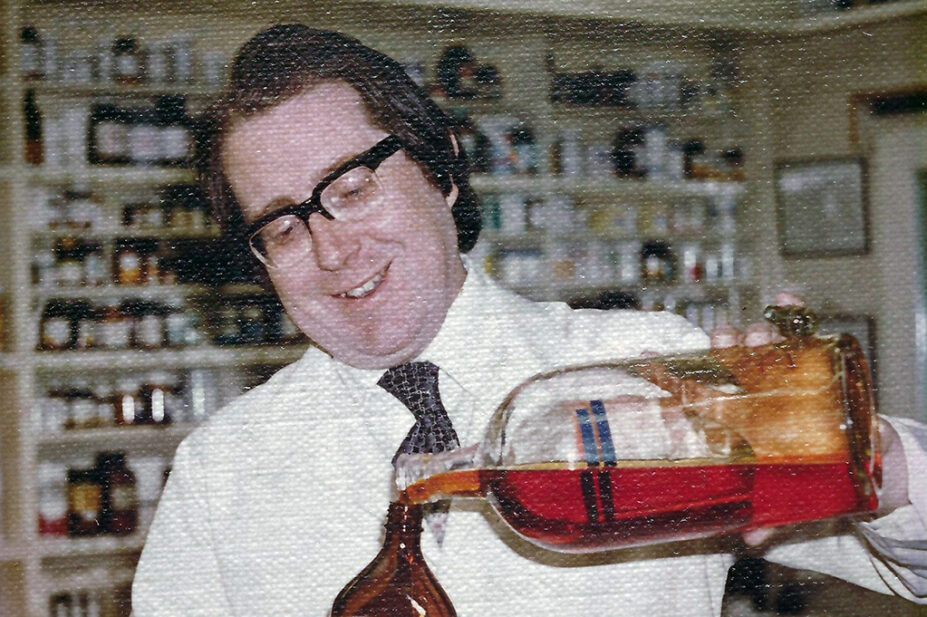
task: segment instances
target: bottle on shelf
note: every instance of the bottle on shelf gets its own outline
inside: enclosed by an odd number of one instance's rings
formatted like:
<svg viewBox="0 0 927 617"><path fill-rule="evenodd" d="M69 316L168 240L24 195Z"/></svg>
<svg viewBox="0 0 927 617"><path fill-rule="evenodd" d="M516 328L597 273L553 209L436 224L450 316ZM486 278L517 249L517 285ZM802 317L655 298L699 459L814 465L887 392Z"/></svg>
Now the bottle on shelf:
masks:
<svg viewBox="0 0 927 617"><path fill-rule="evenodd" d="M368 617L418 617L425 614L431 617L456 617L456 612L448 597L427 565L421 552L420 539L422 528L423 508L419 505L411 505L395 502L390 505L385 525L386 533L382 548L375 558L351 581L345 586L335 599L331 612L331 617L363 616Z"/></svg>
<svg viewBox="0 0 927 617"><path fill-rule="evenodd" d="M156 103L157 125L159 129L160 155L158 163L165 166L184 166L189 163L193 141L190 121L185 109L185 98L181 96L160 96Z"/></svg>
<svg viewBox="0 0 927 617"><path fill-rule="evenodd" d="M68 487L68 509L67 524L68 536L87 536L96 535L104 531L101 525L102 513L102 501L103 487L99 469L71 469L67 471Z"/></svg>
<svg viewBox="0 0 927 617"><path fill-rule="evenodd" d="M72 309L72 303L64 300L51 300L45 306L41 320L39 348L45 350L63 350L73 348L75 339Z"/></svg>
<svg viewBox="0 0 927 617"><path fill-rule="evenodd" d="M123 110L128 115L127 132L127 139L129 159L130 164L140 166L150 166L158 164L161 158L161 129L158 116L154 108L148 107Z"/></svg>
<svg viewBox="0 0 927 617"><path fill-rule="evenodd" d="M89 163L97 165L125 165L131 162L128 137L130 118L129 114L112 103L99 103L92 106L90 114L90 125L87 149L87 156Z"/></svg>
<svg viewBox="0 0 927 617"><path fill-rule="evenodd" d="M140 83L143 79L142 54L137 40L132 36L123 36L115 39L112 46L113 64L113 79L119 83L126 85L134 85Z"/></svg>
<svg viewBox="0 0 927 617"><path fill-rule="evenodd" d="M27 25L20 30L20 73L24 79L29 80L43 79L45 76L45 55L44 42L37 29L33 26Z"/></svg>
<svg viewBox="0 0 927 617"><path fill-rule="evenodd" d="M122 302L117 298L110 298L102 302L98 315L95 340L96 346L106 349L126 349L130 347L134 328L134 316L128 312Z"/></svg>
<svg viewBox="0 0 927 617"><path fill-rule="evenodd" d="M35 90L29 89L26 93L24 101L25 133L25 138L24 157L27 164L35 166L43 165L44 160L44 149L42 129L42 120L41 113L36 101L36 95Z"/></svg>
<svg viewBox="0 0 927 617"><path fill-rule="evenodd" d="M165 425L169 424L182 414L183 401L178 392L177 377L167 371L161 370L151 372L144 378L139 391L141 399L142 415L136 418L136 424L148 424Z"/></svg>
<svg viewBox="0 0 927 617"><path fill-rule="evenodd" d="M124 535L134 532L138 524L138 501L135 474L127 467L125 454L121 452L107 452L97 454L96 464L102 488L100 515L102 532L117 535Z"/></svg>
<svg viewBox="0 0 927 617"><path fill-rule="evenodd" d="M114 419L117 426L134 426L144 413L144 404L141 397L140 386L140 381L136 376L126 375L117 380L114 399L116 415Z"/></svg>
<svg viewBox="0 0 927 617"><path fill-rule="evenodd" d="M38 511L38 530L41 535L52 536L62 536L67 535L68 526L67 479L67 471L64 464L51 462L41 462L38 467L38 492L39 496Z"/></svg>
<svg viewBox="0 0 927 617"><path fill-rule="evenodd" d="M645 283L666 283L674 281L676 277L676 258L669 244L661 241L648 241L643 244L640 251L641 280Z"/></svg>

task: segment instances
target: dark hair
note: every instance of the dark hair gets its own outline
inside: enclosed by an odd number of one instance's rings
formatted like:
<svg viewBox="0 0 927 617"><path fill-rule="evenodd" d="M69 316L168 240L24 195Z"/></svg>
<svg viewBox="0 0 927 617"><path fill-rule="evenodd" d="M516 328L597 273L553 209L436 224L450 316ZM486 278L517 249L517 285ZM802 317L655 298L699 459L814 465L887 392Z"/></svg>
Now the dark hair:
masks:
<svg viewBox="0 0 927 617"><path fill-rule="evenodd" d="M407 155L417 162L444 195L448 195L455 184L460 193L451 211L457 228L458 249L465 253L475 245L481 226L479 203L469 184L469 167L462 149L456 154L450 138L453 122L410 78L396 61L343 34L295 24L274 26L257 34L241 48L234 62L228 92L201 114L195 159L198 182L225 234L239 238L244 228L241 211L222 169L221 151L223 136L234 116L247 117L274 107L322 82L341 80L354 88L364 101L373 123L399 138Z"/></svg>

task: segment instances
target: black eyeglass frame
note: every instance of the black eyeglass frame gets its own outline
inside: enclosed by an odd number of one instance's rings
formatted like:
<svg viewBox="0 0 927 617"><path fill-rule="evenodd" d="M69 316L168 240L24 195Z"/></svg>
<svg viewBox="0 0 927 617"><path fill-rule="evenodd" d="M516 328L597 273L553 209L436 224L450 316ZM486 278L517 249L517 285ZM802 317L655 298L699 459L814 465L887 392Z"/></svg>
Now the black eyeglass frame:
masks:
<svg viewBox="0 0 927 617"><path fill-rule="evenodd" d="M317 212L330 221L336 218L321 203L321 196L324 190L342 175L358 167L365 167L374 172L390 156L402 148L399 138L394 135L389 135L369 149L354 157L325 176L315 187L310 197L305 201L276 210L260 218L248 226L245 234L248 239L249 244L256 233L265 226L275 220L285 216L294 215L299 218L308 226L309 217Z"/></svg>

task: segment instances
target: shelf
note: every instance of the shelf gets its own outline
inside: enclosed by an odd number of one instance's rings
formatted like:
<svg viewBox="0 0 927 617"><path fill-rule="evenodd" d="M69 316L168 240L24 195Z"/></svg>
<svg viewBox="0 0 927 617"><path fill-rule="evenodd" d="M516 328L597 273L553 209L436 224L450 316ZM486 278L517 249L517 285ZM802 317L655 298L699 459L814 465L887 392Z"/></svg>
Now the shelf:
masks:
<svg viewBox="0 0 927 617"><path fill-rule="evenodd" d="M613 198L618 200L643 198L706 197L736 195L743 191L743 183L707 181L642 180L611 178L600 179L570 178L548 175L528 176L508 175L510 176L474 175L471 179L471 185L474 190L482 192L510 192L546 194L563 193L600 196Z"/></svg>
<svg viewBox="0 0 927 617"><path fill-rule="evenodd" d="M146 300L166 299L179 296L187 297L217 294L223 296L246 295L268 295L268 291L256 284L230 284L217 287L204 285L188 284L179 285L157 285L145 286L115 285L60 287L45 289L35 289L35 296L40 302L51 298L74 299L135 298Z"/></svg>
<svg viewBox="0 0 927 617"><path fill-rule="evenodd" d="M62 238L79 237L83 239L93 239L104 240L121 238L160 239L217 239L222 235L217 227L213 226L196 229L164 227L131 227L117 226L113 227L43 229L32 230L31 234L35 240L52 240Z"/></svg>
<svg viewBox="0 0 927 617"><path fill-rule="evenodd" d="M719 232L710 230L694 231L677 231L669 230L657 232L603 231L579 231L551 233L536 230L519 233L512 233L489 229L483 229L480 240L509 248L527 248L540 247L548 243L559 244L600 241L618 242L662 240L674 243L679 242L698 242L702 244L714 244L730 241L736 241L736 234Z"/></svg>
<svg viewBox="0 0 927 617"><path fill-rule="evenodd" d="M76 372L94 370L134 370L160 368L232 367L245 365L274 364L287 364L298 360L306 350L306 344L277 345L229 347L207 346L178 350L162 350L146 351L133 349L106 351L59 351L35 352L33 356L35 366L40 369Z"/></svg>
<svg viewBox="0 0 927 617"><path fill-rule="evenodd" d="M591 296L610 291L617 291L638 294L653 292L666 294L671 293L688 299L699 300L705 299L714 294L726 294L747 287L744 283L733 281L708 281L696 283L624 283L616 281L596 283L564 282L553 281L534 284L505 285L517 293L533 298L546 297L562 301L584 296Z"/></svg>
<svg viewBox="0 0 927 617"><path fill-rule="evenodd" d="M58 573L50 573L46 586L49 595L63 591L79 590L83 591L98 590L105 591L124 585L130 585L134 576L134 570L127 568L108 569L98 568L80 569L62 575Z"/></svg>
<svg viewBox="0 0 927 617"><path fill-rule="evenodd" d="M28 555L26 548L20 544L16 543L5 543L0 540L0 565L7 563L21 561Z"/></svg>
<svg viewBox="0 0 927 617"><path fill-rule="evenodd" d="M86 537L74 538L70 537L52 538L40 538L37 543L39 557L46 559L58 559L80 557L84 558L88 557L137 552L141 550L144 544L144 535L141 531L137 531L133 534L125 537L111 536Z"/></svg>
<svg viewBox="0 0 927 617"><path fill-rule="evenodd" d="M12 370L20 366L19 357L17 354L6 352L0 352L0 370Z"/></svg>
<svg viewBox="0 0 927 617"><path fill-rule="evenodd" d="M816 14L784 21L781 25L770 24L766 26L773 34L806 34L819 33L851 27L916 16L927 12L927 0L903 0L880 4L860 7L842 11L826 11Z"/></svg>
<svg viewBox="0 0 927 617"><path fill-rule="evenodd" d="M112 186L169 184L190 182L194 180L192 170L173 168L149 167L115 166L111 167L101 166L97 167L87 166L85 167L70 167L61 169L31 168L27 176L32 183L53 184L80 183L95 185L107 185Z"/></svg>
<svg viewBox="0 0 927 617"><path fill-rule="evenodd" d="M177 425L157 426L112 427L97 429L86 429L64 430L60 433L43 435L38 442L38 453L43 458L49 458L63 452L72 452L76 450L111 449L117 447L121 450L135 451L140 450L172 454L174 450L179 444L196 426L188 424L175 424Z"/></svg>
<svg viewBox="0 0 927 617"><path fill-rule="evenodd" d="M599 121L610 120L617 122L630 122L644 124L690 125L697 124L714 124L727 121L738 121L735 115L721 111L709 111L702 109L638 109L626 106L587 105L564 103L551 103L552 115L559 127L563 125L568 125L574 121L593 120Z"/></svg>
<svg viewBox="0 0 927 617"><path fill-rule="evenodd" d="M193 83L151 84L132 86L116 84L90 84L68 83L38 80L25 83L24 88L36 90L37 94L54 96L59 98L96 97L152 97L166 95L179 95L195 98L208 99L220 95L222 91L219 87L211 87Z"/></svg>

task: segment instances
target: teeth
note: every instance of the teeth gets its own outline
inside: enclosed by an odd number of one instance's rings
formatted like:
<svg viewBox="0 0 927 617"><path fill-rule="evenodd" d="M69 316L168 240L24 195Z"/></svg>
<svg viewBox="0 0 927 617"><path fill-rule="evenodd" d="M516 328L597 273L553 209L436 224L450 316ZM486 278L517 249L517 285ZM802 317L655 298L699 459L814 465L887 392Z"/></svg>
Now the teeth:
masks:
<svg viewBox="0 0 927 617"><path fill-rule="evenodd" d="M351 289L346 292L338 295L341 298L351 298L355 299L364 297L370 294L379 284L385 276L385 270L384 270L361 286Z"/></svg>

